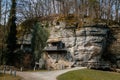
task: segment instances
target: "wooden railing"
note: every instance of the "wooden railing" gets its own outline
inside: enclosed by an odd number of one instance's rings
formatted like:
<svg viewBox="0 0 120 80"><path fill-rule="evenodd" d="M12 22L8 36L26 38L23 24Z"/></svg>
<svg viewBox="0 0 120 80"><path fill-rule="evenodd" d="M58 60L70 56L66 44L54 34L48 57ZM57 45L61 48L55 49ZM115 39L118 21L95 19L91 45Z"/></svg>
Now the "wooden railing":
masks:
<svg viewBox="0 0 120 80"><path fill-rule="evenodd" d="M66 51L68 49L64 48L60 48L56 46L52 46L48 47L45 47L44 51Z"/></svg>

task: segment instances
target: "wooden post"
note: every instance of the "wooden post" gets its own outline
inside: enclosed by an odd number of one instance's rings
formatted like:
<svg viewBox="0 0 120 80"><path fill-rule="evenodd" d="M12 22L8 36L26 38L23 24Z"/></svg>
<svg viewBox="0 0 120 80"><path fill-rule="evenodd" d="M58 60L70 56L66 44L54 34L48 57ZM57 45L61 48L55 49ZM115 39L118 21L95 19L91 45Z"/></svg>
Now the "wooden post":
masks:
<svg viewBox="0 0 120 80"><path fill-rule="evenodd" d="M34 72L36 69L36 65L34 68Z"/></svg>
<svg viewBox="0 0 120 80"><path fill-rule="evenodd" d="M14 75L16 78L16 70L14 70Z"/></svg>
<svg viewBox="0 0 120 80"><path fill-rule="evenodd" d="M4 75L6 72L6 68L4 68L3 71Z"/></svg>
<svg viewBox="0 0 120 80"><path fill-rule="evenodd" d="M12 69L10 69L10 75L12 75Z"/></svg>
<svg viewBox="0 0 120 80"><path fill-rule="evenodd" d="M23 69L23 68L21 67L20 69L22 73Z"/></svg>

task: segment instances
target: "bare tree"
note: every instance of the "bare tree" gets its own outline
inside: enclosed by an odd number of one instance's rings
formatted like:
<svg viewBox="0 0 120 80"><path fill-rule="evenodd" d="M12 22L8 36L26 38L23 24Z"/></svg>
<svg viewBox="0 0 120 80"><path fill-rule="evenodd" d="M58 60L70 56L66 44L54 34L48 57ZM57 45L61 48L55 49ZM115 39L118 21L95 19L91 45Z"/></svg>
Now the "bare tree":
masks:
<svg viewBox="0 0 120 80"><path fill-rule="evenodd" d="M119 12L120 4L120 0L115 0L115 19L118 23L119 21L118 17L119 19Z"/></svg>
<svg viewBox="0 0 120 80"><path fill-rule="evenodd" d="M2 5L2 0L0 0L0 23L1 25L1 21L2 11L1 12Z"/></svg>
<svg viewBox="0 0 120 80"><path fill-rule="evenodd" d="M113 17L114 13L116 16L114 16L117 21L118 21L119 14L120 9L119 8L120 0L34 0L36 1L32 0L17 0L19 1L18 6L18 12L19 16L18 20L23 20L24 22L24 20L29 18L36 17L51 15L56 14L62 14L66 15L70 14L74 14L78 16L83 19L85 17L83 16L88 16L94 18L109 19L113 19Z"/></svg>

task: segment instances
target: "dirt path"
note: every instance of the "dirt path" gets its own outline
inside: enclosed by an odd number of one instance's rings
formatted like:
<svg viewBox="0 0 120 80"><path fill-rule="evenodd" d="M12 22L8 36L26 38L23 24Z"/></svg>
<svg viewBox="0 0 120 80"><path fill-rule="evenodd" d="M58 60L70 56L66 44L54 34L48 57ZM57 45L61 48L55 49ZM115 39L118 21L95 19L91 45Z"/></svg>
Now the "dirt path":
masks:
<svg viewBox="0 0 120 80"><path fill-rule="evenodd" d="M84 69L86 67L77 67L75 68L63 70L50 71L44 72L17 72L17 75L22 76L20 77L25 78L22 80L56 80L56 78L57 76L69 71L81 69Z"/></svg>

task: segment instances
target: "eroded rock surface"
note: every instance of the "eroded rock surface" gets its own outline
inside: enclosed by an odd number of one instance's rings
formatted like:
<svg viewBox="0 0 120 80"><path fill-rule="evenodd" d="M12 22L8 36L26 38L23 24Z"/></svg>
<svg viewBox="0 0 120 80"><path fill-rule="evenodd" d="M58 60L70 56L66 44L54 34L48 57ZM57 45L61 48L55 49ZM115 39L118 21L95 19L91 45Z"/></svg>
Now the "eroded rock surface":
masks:
<svg viewBox="0 0 120 80"><path fill-rule="evenodd" d="M48 38L52 39L57 38L61 39L62 42L65 43L65 47L69 50L68 51L72 57L70 57L67 59L74 60L75 60L77 65L81 65L85 63L94 62L92 63L100 62L101 56L106 48L107 46L107 42L109 41L107 41L109 37L108 35L109 29L106 25L97 25L89 26L85 26L78 30L79 29L71 28L65 28L65 25L64 27L60 25L59 24L59 29L57 25L57 28L52 27L50 30L50 37Z"/></svg>

